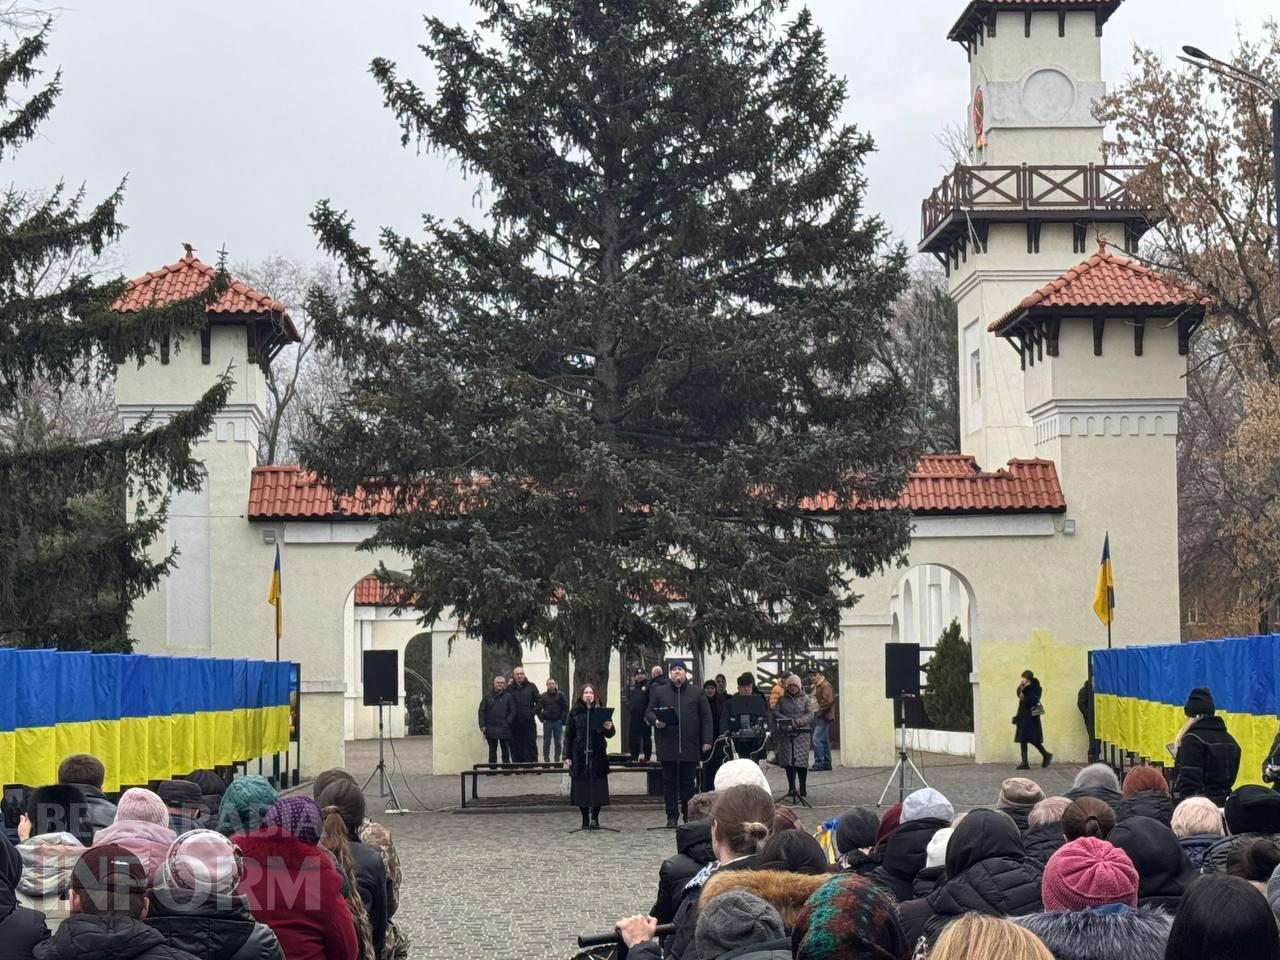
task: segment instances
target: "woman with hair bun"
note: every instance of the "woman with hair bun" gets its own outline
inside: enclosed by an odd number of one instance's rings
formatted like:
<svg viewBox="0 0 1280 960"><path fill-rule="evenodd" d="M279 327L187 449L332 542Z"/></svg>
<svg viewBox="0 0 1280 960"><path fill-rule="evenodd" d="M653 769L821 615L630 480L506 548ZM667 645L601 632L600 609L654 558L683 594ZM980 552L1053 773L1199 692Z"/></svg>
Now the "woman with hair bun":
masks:
<svg viewBox="0 0 1280 960"><path fill-rule="evenodd" d="M1091 797L1083 797L1073 801L1065 810L1062 817L1063 833L1067 841L1073 841L1083 837L1091 837L1102 840L1106 840L1116 825L1116 815L1114 810L1104 801Z"/></svg>

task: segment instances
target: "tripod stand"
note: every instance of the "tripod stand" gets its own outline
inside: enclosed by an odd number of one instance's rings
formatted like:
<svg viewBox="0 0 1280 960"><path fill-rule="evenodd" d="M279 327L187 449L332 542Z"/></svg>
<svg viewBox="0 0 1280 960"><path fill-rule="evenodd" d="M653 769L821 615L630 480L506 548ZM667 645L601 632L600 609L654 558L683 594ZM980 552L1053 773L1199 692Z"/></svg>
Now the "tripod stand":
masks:
<svg viewBox="0 0 1280 960"><path fill-rule="evenodd" d="M394 806L387 808L385 812L402 814L407 812L402 806L395 791L390 774L387 770L385 763L384 745L385 741L383 711L385 703L378 703L379 719L378 728L379 758L378 763L365 782L362 788L362 792L367 790L376 775L379 779L379 788L378 799L389 797Z"/></svg>
<svg viewBox="0 0 1280 960"><path fill-rule="evenodd" d="M919 769L910 758L906 748L907 744L906 733L907 729L905 703L906 695L898 697L899 708L898 741L898 759L888 779L877 803L878 807L883 806L885 798L891 789L895 776L898 782L899 804L903 801L907 793L909 770L923 787L928 787L927 782Z"/></svg>

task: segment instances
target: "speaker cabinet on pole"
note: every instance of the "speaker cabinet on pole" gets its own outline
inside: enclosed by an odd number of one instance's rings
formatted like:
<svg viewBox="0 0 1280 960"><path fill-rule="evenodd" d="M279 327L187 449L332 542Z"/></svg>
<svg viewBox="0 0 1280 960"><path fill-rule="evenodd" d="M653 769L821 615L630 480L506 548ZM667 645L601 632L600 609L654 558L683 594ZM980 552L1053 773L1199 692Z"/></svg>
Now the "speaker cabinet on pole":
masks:
<svg viewBox="0 0 1280 960"><path fill-rule="evenodd" d="M891 643L885 645L885 657L886 699L894 699L905 696L920 696L920 645L916 643Z"/></svg>
<svg viewBox="0 0 1280 960"><path fill-rule="evenodd" d="M363 654L362 666L363 676L363 705L368 706L397 705L399 701L398 694L398 651L365 650Z"/></svg>

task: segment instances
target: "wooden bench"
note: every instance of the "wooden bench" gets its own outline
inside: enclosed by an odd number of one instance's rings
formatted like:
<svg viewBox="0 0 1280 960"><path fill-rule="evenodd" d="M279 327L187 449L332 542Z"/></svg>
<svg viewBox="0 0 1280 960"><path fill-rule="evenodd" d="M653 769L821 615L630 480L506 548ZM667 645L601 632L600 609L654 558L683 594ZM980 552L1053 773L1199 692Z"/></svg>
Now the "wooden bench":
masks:
<svg viewBox="0 0 1280 960"><path fill-rule="evenodd" d="M481 776L489 777L513 775L517 776L564 775L569 768L560 763L527 762L523 763L477 763L469 770L460 772L460 792L461 808L466 809L468 802L467 779L471 779L470 800L478 800L478 781ZM608 769L609 775L632 773L649 773L661 771L660 765L655 762L644 763L625 761L613 758ZM567 802L566 798L555 796L554 800Z"/></svg>

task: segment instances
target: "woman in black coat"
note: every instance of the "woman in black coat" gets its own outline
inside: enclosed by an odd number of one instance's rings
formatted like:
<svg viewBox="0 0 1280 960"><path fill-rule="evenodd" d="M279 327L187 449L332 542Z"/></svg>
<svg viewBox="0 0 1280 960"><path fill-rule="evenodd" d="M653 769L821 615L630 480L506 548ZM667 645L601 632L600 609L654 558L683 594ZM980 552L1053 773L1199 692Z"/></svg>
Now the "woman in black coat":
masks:
<svg viewBox="0 0 1280 960"><path fill-rule="evenodd" d="M15 890L21 876L23 866L21 856L0 830L0 956L8 960L31 960L34 947L51 936L43 913L17 904Z"/></svg>
<svg viewBox="0 0 1280 960"><path fill-rule="evenodd" d="M597 698L593 686L585 685L570 714L566 725L565 764L570 767L572 789L571 802L580 809L583 829L599 829L599 815L601 807L609 804L607 738L613 737L616 731L611 720L601 720L604 714L596 715Z"/></svg>
<svg viewBox="0 0 1280 960"><path fill-rule="evenodd" d="M1013 720L1016 730L1015 741L1021 745L1021 762L1017 769L1022 770L1029 769L1027 745L1033 745L1042 756L1042 767L1048 767L1052 760L1053 755L1044 749L1041 718L1043 711L1041 707L1042 689L1039 681L1029 669L1022 673L1022 678L1017 690L1018 704L1017 712Z"/></svg>

